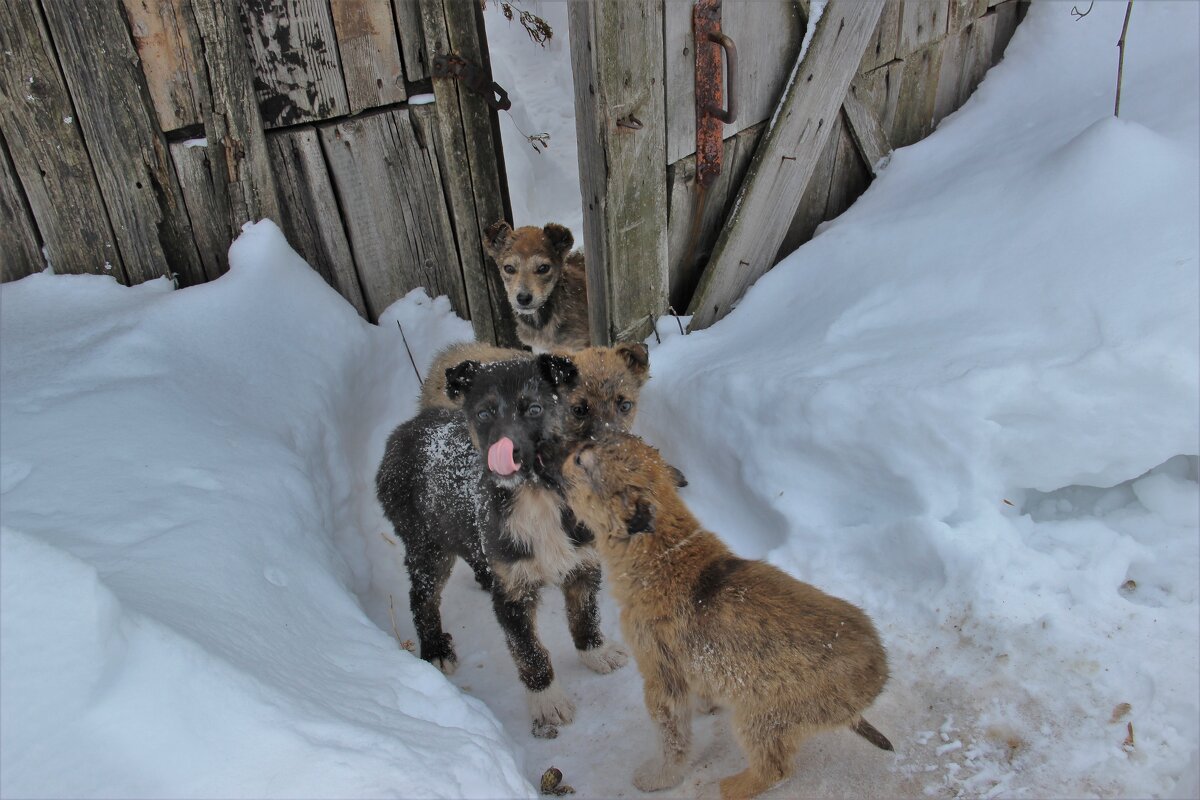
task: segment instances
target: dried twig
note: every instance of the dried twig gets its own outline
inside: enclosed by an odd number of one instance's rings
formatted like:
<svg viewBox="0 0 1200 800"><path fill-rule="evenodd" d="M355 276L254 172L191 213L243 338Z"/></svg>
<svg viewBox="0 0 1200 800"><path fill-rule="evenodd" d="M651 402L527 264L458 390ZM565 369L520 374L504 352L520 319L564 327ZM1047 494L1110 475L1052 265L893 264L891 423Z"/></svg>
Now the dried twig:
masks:
<svg viewBox="0 0 1200 800"><path fill-rule="evenodd" d="M678 313L673 306L668 306L668 309L676 321L681 335L687 335L683 327L680 317Z"/></svg>
<svg viewBox="0 0 1200 800"><path fill-rule="evenodd" d="M553 30L546 20L523 9L514 8L514 3L507 0L500 0L499 5L507 20L512 21L515 15L531 40L544 47L547 41L553 38Z"/></svg>
<svg viewBox="0 0 1200 800"><path fill-rule="evenodd" d="M415 360L407 342L402 326L399 320L396 321L399 328L405 348L419 383L423 383L423 380L415 363Z"/></svg>
<svg viewBox="0 0 1200 800"><path fill-rule="evenodd" d="M1080 21L1084 17L1091 13L1094 4L1094 0L1091 1L1086 11L1080 12L1077 7L1072 7L1070 14L1076 17L1076 22Z"/></svg>
<svg viewBox="0 0 1200 800"><path fill-rule="evenodd" d="M394 611L394 605L393 596L389 594L389 615L393 634L397 641L403 647L404 640L402 639L398 628Z"/></svg>
<svg viewBox="0 0 1200 800"><path fill-rule="evenodd" d="M509 110L505 110L514 126L518 131L530 144L535 152L541 153L543 149L548 149L550 141L550 134L546 132L531 134L527 134L520 126Z"/></svg>
<svg viewBox="0 0 1200 800"><path fill-rule="evenodd" d="M1117 44L1120 51L1114 111L1114 116L1119 117L1121 90L1126 37L1128 29L1132 7L1133 0L1128 0L1120 39Z"/></svg>
<svg viewBox="0 0 1200 800"><path fill-rule="evenodd" d="M657 343L661 345L661 338L657 330L656 320L654 319L653 315L648 315L649 320Z"/></svg>
<svg viewBox="0 0 1200 800"><path fill-rule="evenodd" d="M396 546L396 542L389 538L385 533L381 531L380 534L384 541L390 545Z"/></svg>

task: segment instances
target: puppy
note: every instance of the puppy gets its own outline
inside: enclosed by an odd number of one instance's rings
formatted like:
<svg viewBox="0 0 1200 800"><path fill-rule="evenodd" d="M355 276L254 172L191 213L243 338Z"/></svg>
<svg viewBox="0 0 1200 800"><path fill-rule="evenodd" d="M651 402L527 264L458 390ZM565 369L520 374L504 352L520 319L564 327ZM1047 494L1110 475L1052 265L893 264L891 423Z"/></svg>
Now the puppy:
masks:
<svg viewBox="0 0 1200 800"><path fill-rule="evenodd" d="M578 372L571 359L547 354L484 365L473 361L461 362L446 373L446 392L463 410L427 409L397 428L390 437L376 479L378 499L405 547L405 562L411 580L410 601L422 657L450 674L458 663L450 635L443 630L440 614L441 593L457 556L465 559L492 596L493 608L527 694L535 736L556 737L557 725L571 722L575 705L556 682L549 654L536 635L535 618L542 587L555 584L564 591L570 635L585 666L604 674L625 665L628 655L621 646L606 641L601 631L596 597L602 577L591 533L577 522L567 507L556 479L563 455L564 407L558 400L578 384Z"/></svg>
<svg viewBox="0 0 1200 800"><path fill-rule="evenodd" d="M499 347L479 342L472 341L456 343L445 348L436 355L427 375L422 384L419 404L422 409L435 408L457 409L459 405L446 394L446 373L452 367L465 361L474 361L484 365L514 359L531 359L535 356L530 351Z"/></svg>
<svg viewBox="0 0 1200 800"><path fill-rule="evenodd" d="M820 730L846 726L882 749L893 750L891 743L861 716L880 693L888 677L886 656L872 622L859 608L792 578L769 564L736 558L715 534L704 530L675 493L672 474L656 450L629 434L612 434L599 443L583 443L564 462L563 475L569 506L594 534L621 610L621 628L643 675L646 708L660 729L661 752L634 771L633 784L644 792L669 788L681 782L688 759L693 695L703 703L730 706L734 731L749 762L747 770L719 782L722 798L753 797L789 776L799 741Z"/></svg>
<svg viewBox="0 0 1200 800"><path fill-rule="evenodd" d="M589 325L584 257L580 252L570 253L574 236L562 225L550 223L543 227L527 226L514 230L504 221L498 221L486 229L483 242L485 250L497 265L515 318L517 335L522 343L537 352L556 350L575 351L591 344Z"/></svg>

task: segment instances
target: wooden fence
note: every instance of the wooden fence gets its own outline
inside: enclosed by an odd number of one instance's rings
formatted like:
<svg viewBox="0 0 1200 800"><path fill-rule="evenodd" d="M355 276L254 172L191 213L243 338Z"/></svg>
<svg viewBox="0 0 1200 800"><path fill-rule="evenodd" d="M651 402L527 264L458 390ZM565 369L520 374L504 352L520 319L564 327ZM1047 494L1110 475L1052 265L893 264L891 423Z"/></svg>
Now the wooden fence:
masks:
<svg viewBox="0 0 1200 800"><path fill-rule="evenodd" d="M868 187L878 165L891 149L917 142L969 97L989 67L999 61L1028 3L1017 0L831 0L788 97L784 92L807 26L807 1L723 2L723 29L736 40L741 59L741 108L737 122L725 128L723 170L715 183L702 191L696 180L691 3L622 0L571 5L571 42L574 65L593 337L599 341L645 337L652 321L672 308L694 314L692 327L705 327L725 315L752 281L812 236L818 224L843 212ZM733 214L740 200L743 212L755 203L762 213ZM852 35L863 44L857 52L848 52ZM783 103L775 127L767 122Z"/></svg>
<svg viewBox="0 0 1200 800"><path fill-rule="evenodd" d="M370 320L414 286L448 296L457 312L473 320L481 338L512 335L498 277L485 270L480 231L498 218L509 216L495 112L450 77L433 77L433 56L452 52L488 69L480 4L469 0L0 0L0 204L7 220L0 233L0 274L8 281L52 265L56 272L109 274L129 285L168 274L182 286L210 280L225 272L228 246L246 221L269 216L280 223L291 243L322 276Z"/></svg>

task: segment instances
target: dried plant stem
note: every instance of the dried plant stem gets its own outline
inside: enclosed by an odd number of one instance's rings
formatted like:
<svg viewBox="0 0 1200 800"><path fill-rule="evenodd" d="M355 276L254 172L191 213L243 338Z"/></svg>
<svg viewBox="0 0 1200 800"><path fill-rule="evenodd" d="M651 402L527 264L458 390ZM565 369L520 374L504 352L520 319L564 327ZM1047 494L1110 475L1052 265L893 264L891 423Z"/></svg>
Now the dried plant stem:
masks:
<svg viewBox="0 0 1200 800"><path fill-rule="evenodd" d="M415 363L415 360L409 346L401 324L399 320L397 320L397 324L400 331L405 348L419 383L423 383L423 380Z"/></svg>
<svg viewBox="0 0 1200 800"><path fill-rule="evenodd" d="M1119 117L1125 48L1126 38L1133 4L1133 0L1128 0L1120 39L1117 44L1119 51L1119 61L1114 111L1114 116Z"/></svg>

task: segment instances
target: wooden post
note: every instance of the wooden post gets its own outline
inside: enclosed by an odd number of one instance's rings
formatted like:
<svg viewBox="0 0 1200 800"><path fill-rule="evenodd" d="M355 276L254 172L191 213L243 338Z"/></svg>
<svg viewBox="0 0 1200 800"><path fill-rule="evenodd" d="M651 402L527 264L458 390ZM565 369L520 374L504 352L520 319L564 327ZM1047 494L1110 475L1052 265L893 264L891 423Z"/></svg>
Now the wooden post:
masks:
<svg viewBox="0 0 1200 800"><path fill-rule="evenodd" d="M166 143L157 120L120 3L111 1L79 3L46 2L42 5L107 209L113 221L113 229L131 284L173 273L185 285L203 282L205 278Z"/></svg>
<svg viewBox="0 0 1200 800"><path fill-rule="evenodd" d="M0 0L0 124L16 173L46 247L47 255L56 272L109 274L125 284L129 282L121 255L117 248L102 197L48 33L44 29L36 4L25 0Z"/></svg>
<svg viewBox="0 0 1200 800"><path fill-rule="evenodd" d="M605 345L620 340L640 341L652 331L652 321L666 311L668 291L666 149L663 46L663 8L661 0L597 0L568 6L580 175L584 212L584 233L592 339L594 344Z"/></svg>
<svg viewBox="0 0 1200 800"><path fill-rule="evenodd" d="M281 219L278 197L265 140L262 119L252 80L252 71L235 0L192 0L199 37L203 43L204 61L208 90L204 115L208 157L212 168L214 189L219 190L218 207L225 210L231 239L236 237L244 223L269 217L278 223Z"/></svg>
<svg viewBox="0 0 1200 800"><path fill-rule="evenodd" d="M808 51L798 65L779 108L758 149L690 307L692 329L703 329L724 316L752 283L773 266L774 260L834 125L842 103L880 17L884 0L830 0L821 17Z"/></svg>
<svg viewBox="0 0 1200 800"><path fill-rule="evenodd" d="M496 221L511 218L499 146L498 119L481 95L474 94L455 78L436 76L433 80L440 160L450 205L471 320L477 340L516 345L515 329L497 269L484 254L482 243L483 230ZM431 62L436 56L454 53L491 73L478 0L419 0L427 55Z"/></svg>

